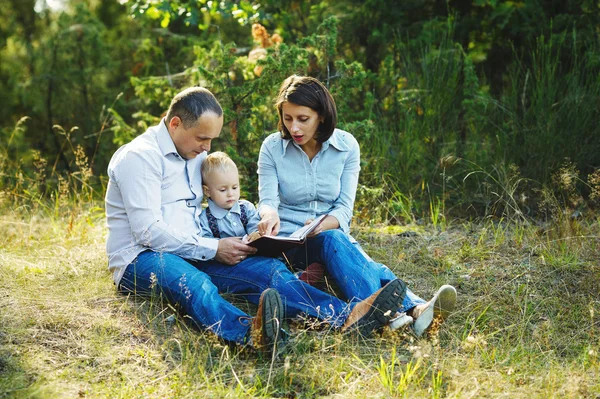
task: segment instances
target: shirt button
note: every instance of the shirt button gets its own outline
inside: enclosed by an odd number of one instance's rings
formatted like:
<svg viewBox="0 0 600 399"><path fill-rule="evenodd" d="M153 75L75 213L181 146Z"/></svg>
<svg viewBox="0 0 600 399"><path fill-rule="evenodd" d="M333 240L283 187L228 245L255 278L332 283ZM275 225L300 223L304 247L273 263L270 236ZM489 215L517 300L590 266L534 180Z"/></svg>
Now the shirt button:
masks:
<svg viewBox="0 0 600 399"><path fill-rule="evenodd" d="M313 197L314 197L314 194L311 193L310 196Z"/></svg>
<svg viewBox="0 0 600 399"><path fill-rule="evenodd" d="M204 255L200 258L205 259L206 259L206 255L205 257Z"/></svg>
<svg viewBox="0 0 600 399"><path fill-rule="evenodd" d="M186 204L187 202L187 206L191 206L191 201L187 201Z"/></svg>
<svg viewBox="0 0 600 399"><path fill-rule="evenodd" d="M237 223L234 222L233 225L234 227L237 226Z"/></svg>

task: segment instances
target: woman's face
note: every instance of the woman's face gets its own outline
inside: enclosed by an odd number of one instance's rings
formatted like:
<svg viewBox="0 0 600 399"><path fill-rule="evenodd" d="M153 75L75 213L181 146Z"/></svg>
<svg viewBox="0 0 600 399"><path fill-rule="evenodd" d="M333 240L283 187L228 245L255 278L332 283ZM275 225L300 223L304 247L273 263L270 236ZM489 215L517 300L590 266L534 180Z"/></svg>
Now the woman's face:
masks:
<svg viewBox="0 0 600 399"><path fill-rule="evenodd" d="M282 109L283 123L290 133L292 138L298 145L302 146L314 140L318 128L323 118L321 118L317 112L310 107L302 106L289 102L284 102L282 105Z"/></svg>

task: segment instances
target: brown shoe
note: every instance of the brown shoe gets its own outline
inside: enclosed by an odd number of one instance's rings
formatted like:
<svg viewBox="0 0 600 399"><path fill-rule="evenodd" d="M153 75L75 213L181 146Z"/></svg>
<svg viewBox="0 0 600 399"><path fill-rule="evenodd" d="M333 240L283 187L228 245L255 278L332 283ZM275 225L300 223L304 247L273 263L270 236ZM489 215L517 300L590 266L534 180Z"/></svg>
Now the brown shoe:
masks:
<svg viewBox="0 0 600 399"><path fill-rule="evenodd" d="M283 305L279 293L274 289L268 287L261 295L259 302L257 314L252 323L252 337L255 348L262 352L276 352L278 346L283 337L281 333L281 322L283 319Z"/></svg>
<svg viewBox="0 0 600 399"><path fill-rule="evenodd" d="M352 330L356 331L363 336L368 336L374 330L382 327L389 323L390 319L395 316L396 312L400 308L406 292L406 285L401 279L397 279L390 282L366 299L356 304L342 327L342 331Z"/></svg>

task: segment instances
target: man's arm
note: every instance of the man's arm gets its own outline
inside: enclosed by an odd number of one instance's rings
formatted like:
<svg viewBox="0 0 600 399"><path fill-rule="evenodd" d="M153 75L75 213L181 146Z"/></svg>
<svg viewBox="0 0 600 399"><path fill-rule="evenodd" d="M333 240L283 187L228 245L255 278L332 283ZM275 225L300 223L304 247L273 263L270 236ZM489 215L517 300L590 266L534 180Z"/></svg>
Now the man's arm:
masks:
<svg viewBox="0 0 600 399"><path fill-rule="evenodd" d="M169 224L164 220L161 208L163 174L162 169L162 155L151 151L137 152L133 151L126 154L111 171L111 177L117 184L121 194L133 237L136 243L153 250L172 253L188 259L199 260L206 260L215 258L219 245L218 240L200 237L193 231L184 231Z"/></svg>

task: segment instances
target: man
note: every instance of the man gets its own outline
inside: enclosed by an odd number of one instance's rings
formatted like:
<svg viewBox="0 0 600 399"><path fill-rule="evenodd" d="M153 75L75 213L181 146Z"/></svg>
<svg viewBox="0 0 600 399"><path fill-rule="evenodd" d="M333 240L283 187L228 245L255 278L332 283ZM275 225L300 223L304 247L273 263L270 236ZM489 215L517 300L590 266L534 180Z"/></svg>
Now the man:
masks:
<svg viewBox="0 0 600 399"><path fill-rule="evenodd" d="M106 196L106 209L108 229L107 252L114 281L121 292L147 295L156 289L169 301L177 306L201 328L209 329L225 340L242 344L250 343L260 349L274 348L281 338L280 327L283 311L282 297L291 313L305 312L331 321L334 326L346 329L355 328L365 335L389 321L389 310L396 308L404 296L404 284L400 281L391 283L363 301L347 304L298 280L278 259L251 256L256 250L235 237L219 239L202 238L199 222L203 192L200 166L211 147L211 141L219 136L223 125L223 110L213 94L204 88L194 87L180 92L172 101L166 116L161 122L115 152L108 167L109 181ZM254 319L221 297L218 292L240 293L251 302L258 304L258 313Z"/></svg>

